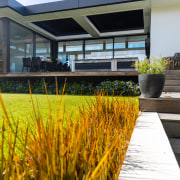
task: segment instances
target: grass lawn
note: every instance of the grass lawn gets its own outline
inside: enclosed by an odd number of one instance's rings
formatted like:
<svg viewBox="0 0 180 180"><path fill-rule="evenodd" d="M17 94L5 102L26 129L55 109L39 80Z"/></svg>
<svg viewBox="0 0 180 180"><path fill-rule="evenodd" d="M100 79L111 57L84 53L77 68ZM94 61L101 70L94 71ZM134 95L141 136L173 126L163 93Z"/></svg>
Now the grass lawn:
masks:
<svg viewBox="0 0 180 180"><path fill-rule="evenodd" d="M2 94L2 97L8 114L12 114L14 118L23 121L30 117L33 113L33 109L30 95L28 94ZM36 110L39 110L44 120L48 117L49 111L48 99L50 101L52 113L50 114L53 114L55 109L57 108L57 99L58 99L58 105L61 98L60 94L58 97L55 95L49 95L47 100L47 95L35 94L34 96L33 94L33 99L35 106ZM74 116L78 110L78 109L82 104L86 105L87 103L91 101L89 100L95 97L91 96L82 96L68 95L63 97L61 108L63 110L65 106L65 111L70 115ZM3 113L2 107L0 105L0 119L2 119ZM138 97L134 97L132 98L138 101ZM124 97L127 98L129 97Z"/></svg>
<svg viewBox="0 0 180 180"><path fill-rule="evenodd" d="M33 103L30 94L1 94L9 118L5 120L3 126L3 117L4 115L2 105L0 108L0 127L2 127L0 133L0 161L1 165L0 172L0 178L5 168L5 179L10 179L9 177L16 177L11 179L20 179L20 177L33 177L33 179L75 179L75 175L79 177L76 179L84 179L85 175L87 179L105 179L112 176L112 179L117 179L134 126L139 113L138 104L138 97L118 99L122 97L110 97L107 101L107 96L74 96L70 95L64 96L48 95L32 95ZM82 108L82 104L88 108L80 112L78 108ZM40 112L41 118L37 118L37 112ZM36 114L33 114L33 104L34 104ZM57 115L57 109L63 110ZM49 114L49 106L51 112ZM16 123L18 119L20 123ZM60 104L62 106L56 106Z"/></svg>

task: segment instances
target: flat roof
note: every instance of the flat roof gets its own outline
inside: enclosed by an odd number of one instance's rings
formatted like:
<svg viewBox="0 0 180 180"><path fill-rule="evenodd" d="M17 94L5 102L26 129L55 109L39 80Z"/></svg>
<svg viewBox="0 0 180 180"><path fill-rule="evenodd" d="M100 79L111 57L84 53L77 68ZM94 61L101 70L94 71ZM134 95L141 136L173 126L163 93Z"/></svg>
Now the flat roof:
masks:
<svg viewBox="0 0 180 180"><path fill-rule="evenodd" d="M1 0L0 9L1 7L0 17L7 17L12 20L50 39L58 41L64 40L100 38L116 36L136 35L140 34L140 35L149 33L150 29L150 10L149 3L145 0L68 0L58 1L40 4L25 6L14 0Z"/></svg>
<svg viewBox="0 0 180 180"><path fill-rule="evenodd" d="M66 10L84 8L98 6L114 4L119 3L126 3L131 2L142 1L144 0L67 0L51 2L46 3L38 4L27 6L25 6L15 0L1 0L0 8L5 7L9 7L13 9L19 13L25 16L29 15L40 14L49 12L53 12Z"/></svg>

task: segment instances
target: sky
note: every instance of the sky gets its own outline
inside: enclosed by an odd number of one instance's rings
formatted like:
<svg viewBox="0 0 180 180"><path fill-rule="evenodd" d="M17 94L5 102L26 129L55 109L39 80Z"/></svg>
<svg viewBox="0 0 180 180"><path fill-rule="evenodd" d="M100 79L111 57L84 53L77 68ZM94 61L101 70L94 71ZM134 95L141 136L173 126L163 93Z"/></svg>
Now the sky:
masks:
<svg viewBox="0 0 180 180"><path fill-rule="evenodd" d="M29 5L40 4L49 2L62 1L64 0L15 0L22 4L26 6Z"/></svg>

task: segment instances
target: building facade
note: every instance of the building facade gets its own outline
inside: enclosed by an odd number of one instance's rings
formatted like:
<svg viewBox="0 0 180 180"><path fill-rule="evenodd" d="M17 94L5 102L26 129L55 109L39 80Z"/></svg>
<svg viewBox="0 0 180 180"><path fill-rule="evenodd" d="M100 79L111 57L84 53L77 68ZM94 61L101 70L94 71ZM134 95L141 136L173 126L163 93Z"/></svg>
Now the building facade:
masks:
<svg viewBox="0 0 180 180"><path fill-rule="evenodd" d="M67 63L70 67L71 71L85 70L114 71L126 69L128 65L130 70L132 60L142 60L149 56L171 56L180 51L179 33L180 23L178 20L180 16L180 0L174 0L90 0L66 0L28 6L23 5L14 0L0 0L0 73L21 73L23 68L23 57L40 57L42 61L49 59L63 63Z"/></svg>

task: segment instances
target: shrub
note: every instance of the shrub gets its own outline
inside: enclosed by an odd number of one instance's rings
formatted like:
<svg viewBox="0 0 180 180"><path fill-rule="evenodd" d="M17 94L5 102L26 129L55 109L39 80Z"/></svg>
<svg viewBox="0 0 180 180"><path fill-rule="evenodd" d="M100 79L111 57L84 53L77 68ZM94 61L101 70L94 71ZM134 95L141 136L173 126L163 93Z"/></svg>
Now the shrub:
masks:
<svg viewBox="0 0 180 180"><path fill-rule="evenodd" d="M132 132L138 116L138 103L130 98L128 100L120 97L112 98L99 93L97 96L93 97L87 106L82 105L79 108L80 115L72 120L70 115L61 110L61 104L62 100L57 95L57 110L55 114L51 114L51 108L54 107L49 104L49 115L46 120L42 119L40 109L37 111L31 94L33 110L33 116L27 123L25 129L21 129L19 123L12 121L7 113L1 95L0 98L1 105L4 111L4 116L0 141L1 143L1 160L0 179L14 179L30 179L47 180L62 179L66 180L83 179L112 179L114 180L118 178L119 173ZM5 156L5 143L8 147L8 152ZM47 93L46 85L45 88Z"/></svg>
<svg viewBox="0 0 180 180"><path fill-rule="evenodd" d="M67 83L65 90L65 94L80 95L92 95L96 94L101 91L102 91L106 94L118 95L129 96L136 96L140 95L140 92L138 84L132 81L125 82L116 80L117 81L111 81L107 80L95 85L92 83L83 82L79 83L73 82L75 83ZM1 82L0 87L2 92L9 93L28 93L29 91L28 84L24 82L12 81L8 81L4 82ZM43 81L35 81L31 86L31 87L33 93L45 94L44 84ZM47 90L49 94L54 94L56 93L56 89L55 85L48 83L47 84ZM60 94L63 90L63 85L60 85L58 90Z"/></svg>
<svg viewBox="0 0 180 180"><path fill-rule="evenodd" d="M140 72L142 74L163 74L163 72L165 68L168 63L168 59L166 58L159 57L155 58L150 58L140 62L136 62L134 65L134 67L136 67L139 73Z"/></svg>

